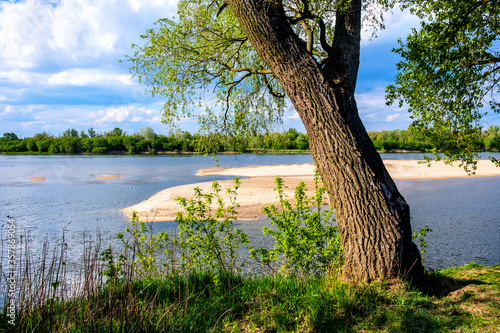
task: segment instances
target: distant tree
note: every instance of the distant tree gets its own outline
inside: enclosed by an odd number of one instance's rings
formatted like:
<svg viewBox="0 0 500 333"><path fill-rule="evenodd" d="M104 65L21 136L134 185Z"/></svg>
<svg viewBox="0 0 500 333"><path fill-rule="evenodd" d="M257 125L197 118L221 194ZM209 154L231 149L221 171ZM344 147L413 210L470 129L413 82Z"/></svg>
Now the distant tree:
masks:
<svg viewBox="0 0 500 333"><path fill-rule="evenodd" d="M123 130L117 127L116 126L113 130L114 136L119 137L125 136L126 134Z"/></svg>
<svg viewBox="0 0 500 333"><path fill-rule="evenodd" d="M107 147L109 150L113 150L120 151L125 149L124 143L124 139L127 137L119 136L109 136L106 138L107 142Z"/></svg>
<svg viewBox="0 0 500 333"><path fill-rule="evenodd" d="M98 135L94 128L92 127L87 130L88 134L88 137L93 138L97 137Z"/></svg>
<svg viewBox="0 0 500 333"><path fill-rule="evenodd" d="M500 127L495 125L491 125L483 134L484 140L484 148L487 150L498 149L496 150L500 151Z"/></svg>
<svg viewBox="0 0 500 333"><path fill-rule="evenodd" d="M84 138L89 138L88 134L84 131L82 131L84 130L80 131L80 137L86 139Z"/></svg>
<svg viewBox="0 0 500 333"><path fill-rule="evenodd" d="M190 134L189 133L185 131L181 131L183 130L179 128L177 128L174 135L176 140L181 141L185 140L186 136Z"/></svg>
<svg viewBox="0 0 500 333"><path fill-rule="evenodd" d="M18 136L13 132L9 132L11 133L4 133L2 138L0 138L4 141L10 141L19 140Z"/></svg>
<svg viewBox="0 0 500 333"><path fill-rule="evenodd" d="M152 141L156 138L156 134L153 129L149 127L145 127L140 129L139 134L147 140Z"/></svg>
<svg viewBox="0 0 500 333"><path fill-rule="evenodd" d="M58 152L72 154L81 153L82 151L82 141L80 138L76 137L64 137L58 140L57 139L57 144Z"/></svg>
<svg viewBox="0 0 500 333"><path fill-rule="evenodd" d="M26 146L29 152L34 152L36 148L37 150L36 141L32 138L30 139L28 139L26 143Z"/></svg>
<svg viewBox="0 0 500 333"><path fill-rule="evenodd" d="M49 134L44 131L45 132L35 134L33 138L34 140L38 141L47 139L51 137Z"/></svg>
<svg viewBox="0 0 500 333"><path fill-rule="evenodd" d="M121 137L126 135L126 134L123 130L118 127L115 127L112 131L106 132L105 135L107 137Z"/></svg>
<svg viewBox="0 0 500 333"><path fill-rule="evenodd" d="M304 150L308 150L309 148L309 143L308 139L307 134L299 133L298 137L297 135L296 143L297 149Z"/></svg>
<svg viewBox="0 0 500 333"><path fill-rule="evenodd" d="M132 154L138 152L137 143L138 142L140 141L137 137L133 136L128 136L124 138L123 143L124 146L128 152Z"/></svg>
<svg viewBox="0 0 500 333"><path fill-rule="evenodd" d="M63 132L62 138L63 137L72 137L74 138L79 137L78 131L74 129L71 128L67 130Z"/></svg>

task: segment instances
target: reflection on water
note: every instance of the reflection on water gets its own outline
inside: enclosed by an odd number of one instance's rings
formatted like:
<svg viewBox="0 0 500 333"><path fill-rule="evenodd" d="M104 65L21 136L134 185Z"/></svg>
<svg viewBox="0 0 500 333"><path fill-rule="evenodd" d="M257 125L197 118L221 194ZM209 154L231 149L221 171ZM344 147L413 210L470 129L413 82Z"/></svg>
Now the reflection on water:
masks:
<svg viewBox="0 0 500 333"><path fill-rule="evenodd" d="M233 178L217 176L195 177L196 171L201 168L210 168L216 165L211 159L200 156L50 156L12 156L0 155L0 195L1 223L5 224L7 215L14 217L19 230L27 230L36 239L43 239L47 234L51 237L61 234L62 229L66 226L72 253L76 259L83 240L83 233L93 234L99 228L104 238L111 242L115 233L124 229L126 218L119 209L138 203L166 188L189 183ZM491 265L500 262L500 204L500 177L437 180L403 181L397 182L401 192L409 202L413 218L412 223L414 232L427 225L434 231L426 237L429 244L425 258L428 267L439 268L476 261ZM310 155L249 155L219 155L219 163L224 167L259 165L312 163ZM237 222L254 242L266 243L260 232L266 220ZM384 158L416 159L423 155L386 154ZM155 226L156 231L171 231L173 224L168 222L158 222ZM97 180L97 175L120 176L116 179ZM46 181L38 182L28 181L32 177L45 177Z"/></svg>

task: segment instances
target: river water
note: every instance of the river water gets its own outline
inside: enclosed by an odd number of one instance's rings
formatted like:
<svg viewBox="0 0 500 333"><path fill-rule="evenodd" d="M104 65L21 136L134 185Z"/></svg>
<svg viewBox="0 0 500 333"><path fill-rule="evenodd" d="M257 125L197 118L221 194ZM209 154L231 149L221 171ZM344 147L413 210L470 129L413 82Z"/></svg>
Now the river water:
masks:
<svg viewBox="0 0 500 333"><path fill-rule="evenodd" d="M5 239L8 216L14 220L17 234L28 233L36 243L46 237L57 238L66 228L70 257L80 258L84 232L93 235L98 228L104 238L111 243L116 232L124 230L127 219L119 209L141 202L165 188L189 183L228 179L233 177L213 176L195 177L196 170L217 166L210 157L186 155L135 156L22 156L0 155L0 221ZM427 236L428 245L425 257L426 266L435 269L464 264L473 261L490 265L500 263L500 177L485 178L463 178L436 180L398 181L398 187L410 205L414 232L425 225L434 231ZM256 165L311 163L312 157L306 154L286 155L268 155L244 154L240 155L219 155L218 162L223 167L238 167ZM237 223L255 241L262 242L260 231L266 220L262 220ZM384 159L411 159L422 158L421 154L385 154ZM172 222L155 222L155 231L170 231L176 224ZM121 177L117 179L97 180L100 175ZM34 177L45 177L45 181L34 182L27 179Z"/></svg>

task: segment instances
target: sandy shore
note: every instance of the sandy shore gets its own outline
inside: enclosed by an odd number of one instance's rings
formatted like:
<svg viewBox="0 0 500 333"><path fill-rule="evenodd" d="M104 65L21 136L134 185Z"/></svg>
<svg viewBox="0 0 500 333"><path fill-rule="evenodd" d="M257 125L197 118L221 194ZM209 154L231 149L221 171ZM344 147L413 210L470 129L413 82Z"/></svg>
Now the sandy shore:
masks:
<svg viewBox="0 0 500 333"><path fill-rule="evenodd" d="M305 181L310 190L314 190L313 173L315 168L313 164L296 164L292 165L256 166L237 168L215 168L198 170L197 176L216 175L251 177L241 180L241 185L238 191L238 201L241 205L237 212L240 220L251 220L262 216L261 209L264 204L275 204L279 202L276 196L274 180L277 175L281 176L288 187L285 193L293 199L293 191L300 181ZM481 177L500 176L500 169L487 160L478 161L478 167L475 175L470 176L466 174L464 170L456 165L452 166L439 162L433 162L431 168L424 164L420 164L415 160L383 160L393 179L398 180L438 179L462 177ZM125 213L129 214L133 211L137 212L142 221L165 221L174 220L176 212L181 210L174 198L183 197L188 198L192 197L194 188L199 187L205 193L211 190L211 182L185 185L169 188L136 205L122 209ZM228 180L218 182L224 188L232 186L233 182Z"/></svg>

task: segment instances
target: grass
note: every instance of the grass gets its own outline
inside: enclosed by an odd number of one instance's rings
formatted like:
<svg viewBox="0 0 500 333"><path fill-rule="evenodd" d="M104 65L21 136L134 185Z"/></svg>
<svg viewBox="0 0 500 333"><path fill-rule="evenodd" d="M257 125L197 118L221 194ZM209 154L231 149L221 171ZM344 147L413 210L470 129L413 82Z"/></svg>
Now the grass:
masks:
<svg viewBox="0 0 500 333"><path fill-rule="evenodd" d="M342 282L336 274L328 274L322 277L300 278L282 276L246 277L230 273L194 272L190 274L128 280L113 279L108 281L85 296L60 301L53 299L17 316L15 326L8 324L8 318L2 315L0 327L4 332L498 332L500 328L500 265L489 267L473 264L430 273L426 277L433 282L432 292L419 290L418 284L412 284L399 281L386 281L362 285L353 285Z"/></svg>

